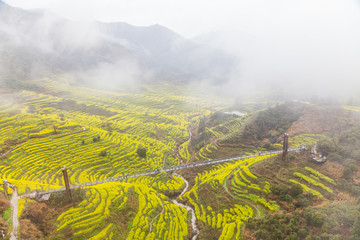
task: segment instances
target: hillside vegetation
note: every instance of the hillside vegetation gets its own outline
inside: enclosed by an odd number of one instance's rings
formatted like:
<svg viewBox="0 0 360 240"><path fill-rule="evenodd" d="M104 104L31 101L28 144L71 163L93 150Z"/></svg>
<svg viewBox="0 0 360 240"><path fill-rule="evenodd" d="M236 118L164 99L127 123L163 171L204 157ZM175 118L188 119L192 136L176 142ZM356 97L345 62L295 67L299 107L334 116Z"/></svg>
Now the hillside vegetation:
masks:
<svg viewBox="0 0 360 240"><path fill-rule="evenodd" d="M359 127L344 121L341 132L336 130L311 133L294 134L290 136L290 148L305 145L311 146L317 143L320 151L327 152L329 160L321 165L312 162L309 151L291 153L284 162L276 155L261 156L259 152L282 148L282 134L296 127L313 108L319 107L290 102L279 103L265 109L253 111L241 116L223 113L229 102L195 92L185 86L176 86L166 83L149 84L141 88L124 91L101 91L74 85L70 87L59 80L42 79L28 82L38 87L32 89L25 86L15 90L4 90L4 99L0 106L0 171L1 177L17 187L19 194L56 189L64 187L61 170L64 165L68 170L71 185L100 181L177 166L236 156L249 155L253 157L216 165L176 170L177 174L170 172L104 183L73 191L73 201L65 201L65 194L52 194L49 201L42 203L26 200L19 201L20 230L19 237L25 239L31 236L47 239L190 239L199 232L198 239L316 239L356 239L358 219L356 198L359 194L359 160L358 151ZM346 225L335 219L344 219Z"/></svg>

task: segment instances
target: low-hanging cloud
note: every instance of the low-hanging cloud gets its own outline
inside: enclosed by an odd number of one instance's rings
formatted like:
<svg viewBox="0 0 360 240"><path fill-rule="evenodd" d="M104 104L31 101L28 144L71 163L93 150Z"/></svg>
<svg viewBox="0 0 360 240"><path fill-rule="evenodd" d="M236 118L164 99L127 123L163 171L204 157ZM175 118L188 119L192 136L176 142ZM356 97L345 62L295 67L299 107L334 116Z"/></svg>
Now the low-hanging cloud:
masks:
<svg viewBox="0 0 360 240"><path fill-rule="evenodd" d="M203 9L204 17L211 13L217 16L227 16L223 19L208 18L209 23L221 28L221 31L198 37L193 40L222 50L236 57L237 61L236 67L231 67L227 73L217 70L215 64L211 69L216 80L207 77L198 82L202 89L209 85L214 85L219 93L236 97L250 95L255 92L268 91L281 88L284 93L295 98L308 98L313 95L325 96L332 95L345 97L360 91L360 44L360 27L360 14L359 1L351 0L344 1L336 0L306 0L297 2L282 0L267 1L263 0L245 1L230 1L236 7L230 8L223 4L220 8ZM60 66L71 77L110 87L129 83L138 84L141 80L154 78L155 73L149 70L134 54L140 45L135 45L127 40L108 35L101 29L101 25L95 22L79 23L66 20L49 13L40 11L27 14L25 18L33 21L19 21L19 13L12 19L3 17L0 23L0 38L5 39L0 45L0 50L8 51L9 47L22 47L26 50L33 50L27 57L41 62L29 61L30 76L39 76L38 72L53 72L49 68ZM181 64L184 71L191 75L191 69L207 61L209 57L200 50L198 55L189 55L185 50L182 54L190 59L197 56L198 64ZM172 55L167 59L160 59L165 62L176 62ZM194 18L183 21L193 23L198 21ZM9 22L15 24L13 28ZM37 55L38 51L44 55Z"/></svg>
<svg viewBox="0 0 360 240"><path fill-rule="evenodd" d="M0 45L0 84L2 85L12 79L19 80L34 79L44 77L55 77L59 75L78 81L88 82L88 84L94 86L110 87L138 84L140 79L148 79L152 75L143 63L127 50L129 46L126 40L112 37L102 30L99 22L75 22L64 19L52 13L40 10L32 11L26 11L5 5L0 10L0 36L1 40Z"/></svg>
<svg viewBox="0 0 360 240"><path fill-rule="evenodd" d="M68 77L73 77L77 80L89 86L102 89L109 90L113 90L120 89L126 86L126 88L135 86L150 80L153 78L153 72L144 67L138 62L136 60L124 59L120 59L113 63L101 63L93 68L87 70L74 72Z"/></svg>
<svg viewBox="0 0 360 240"><path fill-rule="evenodd" d="M255 13L251 16L238 17L242 20L239 24L231 23L229 27L217 32L195 38L195 41L206 43L238 56L238 65L232 72L224 85L219 88L227 94L238 95L248 95L255 91L282 88L284 92L295 97L308 97L313 95L346 97L360 92L360 39L360 10L356 1L302 1L298 3L276 0L264 4L269 9L260 16ZM264 9L264 6L259 6L259 9Z"/></svg>

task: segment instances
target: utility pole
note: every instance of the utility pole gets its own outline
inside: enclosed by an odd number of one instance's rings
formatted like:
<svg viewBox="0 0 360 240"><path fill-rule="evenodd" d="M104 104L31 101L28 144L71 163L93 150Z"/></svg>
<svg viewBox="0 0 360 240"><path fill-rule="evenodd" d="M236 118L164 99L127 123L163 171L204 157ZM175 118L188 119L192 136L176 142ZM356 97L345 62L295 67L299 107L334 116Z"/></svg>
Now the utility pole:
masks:
<svg viewBox="0 0 360 240"><path fill-rule="evenodd" d="M286 132L284 135L283 146L282 161L285 161L286 158L288 153L288 135Z"/></svg>
<svg viewBox="0 0 360 240"><path fill-rule="evenodd" d="M68 199L70 200L72 199L71 194L70 188L68 175L66 167L64 166L62 169L64 181L65 183L66 191Z"/></svg>

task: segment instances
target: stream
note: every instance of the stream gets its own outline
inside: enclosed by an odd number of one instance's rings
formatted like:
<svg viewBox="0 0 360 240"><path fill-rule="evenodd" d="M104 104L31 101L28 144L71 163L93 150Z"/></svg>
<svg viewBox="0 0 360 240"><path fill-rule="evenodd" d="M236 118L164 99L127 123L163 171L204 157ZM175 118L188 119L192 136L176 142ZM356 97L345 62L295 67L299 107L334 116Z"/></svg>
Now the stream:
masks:
<svg viewBox="0 0 360 240"><path fill-rule="evenodd" d="M186 209L191 215L191 222L193 235L192 240L196 240L200 232L196 224L196 217L194 209L189 206L183 204L178 202L175 198L171 201L176 205ZM173 175L174 175L181 178L185 183L186 185L182 192L181 193L177 198L179 198L184 195L187 191L189 186L188 181L180 175L174 172ZM179 153L180 150L182 145L181 144L178 148L177 155L180 160L181 158L181 163L182 165L183 161L180 156ZM189 135L189 139L186 141L191 141L192 135L191 131L189 130L188 129Z"/></svg>
<svg viewBox="0 0 360 240"><path fill-rule="evenodd" d="M194 234L192 238L192 240L196 240L199 234L200 233L198 228L196 224L196 217L194 209L189 206L180 203L175 199L171 201L174 203L174 204L184 208L189 212L190 212L191 216L191 222L193 233ZM186 186L182 192L178 197L178 198L185 194L187 190L189 185L187 180L180 175L175 173L172 174L181 178L182 178L186 185Z"/></svg>

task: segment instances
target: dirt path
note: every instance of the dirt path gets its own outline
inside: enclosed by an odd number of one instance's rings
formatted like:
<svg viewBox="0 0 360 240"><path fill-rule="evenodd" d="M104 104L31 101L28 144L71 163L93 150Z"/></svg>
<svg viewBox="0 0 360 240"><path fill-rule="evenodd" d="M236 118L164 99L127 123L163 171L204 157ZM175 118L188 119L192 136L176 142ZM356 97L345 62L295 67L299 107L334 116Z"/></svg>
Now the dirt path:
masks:
<svg viewBox="0 0 360 240"><path fill-rule="evenodd" d="M14 192L13 190L13 195L11 200L10 203L13 209L12 214L12 230L10 240L16 240L17 238L17 232L19 223L18 214L18 200L19 198L17 193L17 189L15 188Z"/></svg>
<svg viewBox="0 0 360 240"><path fill-rule="evenodd" d="M4 157L14 150L21 146L25 141L24 142L18 143L15 147L11 148L6 152L1 155L1 157Z"/></svg>
<svg viewBox="0 0 360 240"><path fill-rule="evenodd" d="M150 224L150 226L148 234L145 239L147 239L150 234L152 231L153 222L154 222L156 218L158 218L163 212L164 214L164 208L163 201L161 201L162 205L162 211L157 215L153 218Z"/></svg>
<svg viewBox="0 0 360 240"><path fill-rule="evenodd" d="M75 134L83 132L89 130L89 129L84 128L86 127L81 127L82 129L78 131L73 132L66 134L54 137L54 139L60 138Z"/></svg>
<svg viewBox="0 0 360 240"><path fill-rule="evenodd" d="M191 222L193 233L194 234L192 238L192 240L196 240L200 232L196 224L196 217L194 209L189 206L182 204L178 202L174 199L172 202L177 205L184 208L189 212L190 212L191 216ZM178 198L185 194L189 186L188 181L180 175L175 173L172 174L181 178L182 178L186 185L186 186L182 192L178 197Z"/></svg>

